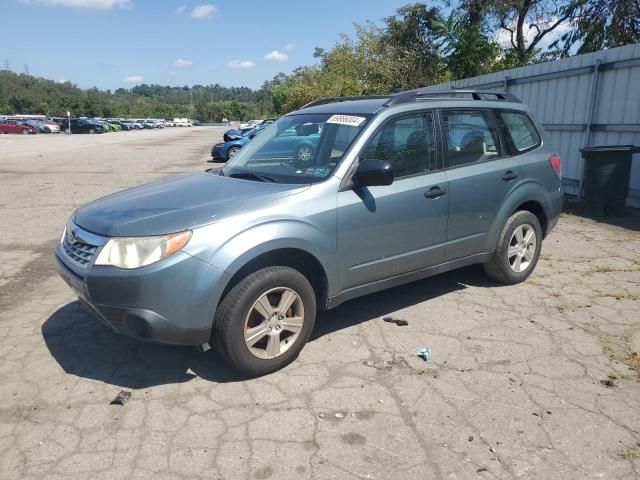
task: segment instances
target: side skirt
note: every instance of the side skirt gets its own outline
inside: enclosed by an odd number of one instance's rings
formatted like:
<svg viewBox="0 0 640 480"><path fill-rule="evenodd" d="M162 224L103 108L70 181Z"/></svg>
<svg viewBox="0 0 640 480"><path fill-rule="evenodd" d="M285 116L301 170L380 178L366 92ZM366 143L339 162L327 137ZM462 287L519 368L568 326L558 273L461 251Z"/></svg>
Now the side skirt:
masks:
<svg viewBox="0 0 640 480"><path fill-rule="evenodd" d="M327 298L327 309L332 309L351 299L416 281L473 264L489 262L494 253L482 253L469 256L399 275L379 280L347 289L335 296Z"/></svg>

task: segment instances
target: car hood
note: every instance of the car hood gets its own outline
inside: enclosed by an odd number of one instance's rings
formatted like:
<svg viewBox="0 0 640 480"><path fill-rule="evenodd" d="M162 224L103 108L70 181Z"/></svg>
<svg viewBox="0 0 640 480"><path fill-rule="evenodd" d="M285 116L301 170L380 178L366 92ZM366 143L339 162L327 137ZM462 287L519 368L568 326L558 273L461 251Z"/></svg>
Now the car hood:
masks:
<svg viewBox="0 0 640 480"><path fill-rule="evenodd" d="M215 173L200 172L180 175L136 187L103 197L77 209L73 216L73 221L82 228L100 235L111 236L135 236L160 235L184 230L193 224L236 210L247 208L300 192L309 187L292 184L278 184L237 179L220 176Z"/></svg>

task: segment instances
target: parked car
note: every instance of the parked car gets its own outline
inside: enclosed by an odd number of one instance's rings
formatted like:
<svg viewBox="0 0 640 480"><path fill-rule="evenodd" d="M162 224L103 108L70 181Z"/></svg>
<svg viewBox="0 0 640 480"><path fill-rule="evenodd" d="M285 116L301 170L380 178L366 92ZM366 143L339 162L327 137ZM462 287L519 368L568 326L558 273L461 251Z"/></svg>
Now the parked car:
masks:
<svg viewBox="0 0 640 480"><path fill-rule="evenodd" d="M38 120L28 119L24 120L17 120L20 122L26 125L28 125L32 127L37 130L38 133L51 133L51 129L42 122Z"/></svg>
<svg viewBox="0 0 640 480"><path fill-rule="evenodd" d="M172 127L176 126L175 125L175 122L172 120L170 119L166 119L164 120L165 126Z"/></svg>
<svg viewBox="0 0 640 480"><path fill-rule="evenodd" d="M417 90L385 97L317 101L283 117L250 141L222 169L176 176L107 196L74 211L54 252L60 274L90 309L116 332L145 340L184 345L213 345L218 355L234 368L252 376L275 371L295 359L312 333L318 307L331 309L352 298L480 262L489 276L508 285L522 282L535 270L543 240L558 220L562 204L560 160L526 106L509 94L455 91L435 95ZM303 169L296 158L297 143L287 141L288 154L272 153L271 145L292 132L319 135L311 158Z"/></svg>
<svg viewBox="0 0 640 480"><path fill-rule="evenodd" d="M0 133L7 134L13 133L18 134L34 134L38 133L38 129L30 125L14 120L0 120Z"/></svg>
<svg viewBox="0 0 640 480"><path fill-rule="evenodd" d="M106 133L110 131L109 127L102 124L89 119L83 118L78 119L74 118L70 121L71 130L71 134L93 134ZM64 133L69 133L69 127L67 124L64 128Z"/></svg>
<svg viewBox="0 0 640 480"><path fill-rule="evenodd" d="M109 123L117 125L120 129L121 130L127 131L131 130L135 128L132 123L126 121L120 120L109 120Z"/></svg>
<svg viewBox="0 0 640 480"><path fill-rule="evenodd" d="M269 119L259 120L259 122L254 127L244 128L240 127L240 132L243 133L250 130L250 129L258 127L265 127L276 121L278 119L272 118L267 118Z"/></svg>
<svg viewBox="0 0 640 480"><path fill-rule="evenodd" d="M267 126L261 126L253 129L242 134L236 129L231 129L223 134L223 142L215 144L212 148L211 153L212 159L217 160L224 160L226 161L234 157L240 150L244 146L263 130Z"/></svg>
<svg viewBox="0 0 640 480"><path fill-rule="evenodd" d="M104 123L109 126L110 130L113 131L121 131L122 129L122 127L118 122L109 120L103 120Z"/></svg>
<svg viewBox="0 0 640 480"><path fill-rule="evenodd" d="M46 120L41 122L49 129L50 133L59 133L61 129L59 128L61 127L57 123L52 120Z"/></svg>
<svg viewBox="0 0 640 480"><path fill-rule="evenodd" d="M153 129L157 128L157 123L149 119L146 120L139 120L139 122L142 122L143 127L146 129Z"/></svg>
<svg viewBox="0 0 640 480"><path fill-rule="evenodd" d="M245 123L240 123L239 128L242 129L250 129L255 127L259 125L261 121L262 120L257 119L253 119Z"/></svg>
<svg viewBox="0 0 640 480"><path fill-rule="evenodd" d="M126 120L126 122L128 122L132 125L134 129L141 130L144 128L143 124L138 120Z"/></svg>

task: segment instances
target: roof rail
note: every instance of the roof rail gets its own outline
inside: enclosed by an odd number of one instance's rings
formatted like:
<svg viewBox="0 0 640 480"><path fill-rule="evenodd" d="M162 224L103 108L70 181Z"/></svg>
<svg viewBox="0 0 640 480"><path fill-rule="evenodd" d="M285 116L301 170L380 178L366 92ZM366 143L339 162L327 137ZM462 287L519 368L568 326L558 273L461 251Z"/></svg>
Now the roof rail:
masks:
<svg viewBox="0 0 640 480"><path fill-rule="evenodd" d="M522 103L519 99L512 94L505 92L497 92L474 90L454 90L438 92L425 91L421 89L411 90L412 91L401 92L394 95L384 104L387 106L408 103L416 101L429 100L451 99L464 100L482 100L505 101L509 102Z"/></svg>
<svg viewBox="0 0 640 480"><path fill-rule="evenodd" d="M359 100L382 99L389 99L392 97L388 95L384 96L378 95L373 95L371 96L343 96L329 97L316 100L304 105L300 109L308 108L309 107L333 103L348 101Z"/></svg>

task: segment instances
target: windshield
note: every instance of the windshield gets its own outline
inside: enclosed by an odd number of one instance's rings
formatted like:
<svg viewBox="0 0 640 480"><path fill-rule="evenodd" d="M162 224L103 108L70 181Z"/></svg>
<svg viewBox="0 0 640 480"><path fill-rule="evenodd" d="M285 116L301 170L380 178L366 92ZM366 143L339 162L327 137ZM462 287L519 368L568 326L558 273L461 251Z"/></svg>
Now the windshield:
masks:
<svg viewBox="0 0 640 480"><path fill-rule="evenodd" d="M370 115L301 114L285 116L263 130L230 160L222 170L223 175L254 180L268 179L280 183L295 183L308 184L322 181L330 175L338 164L349 147L369 120Z"/></svg>

